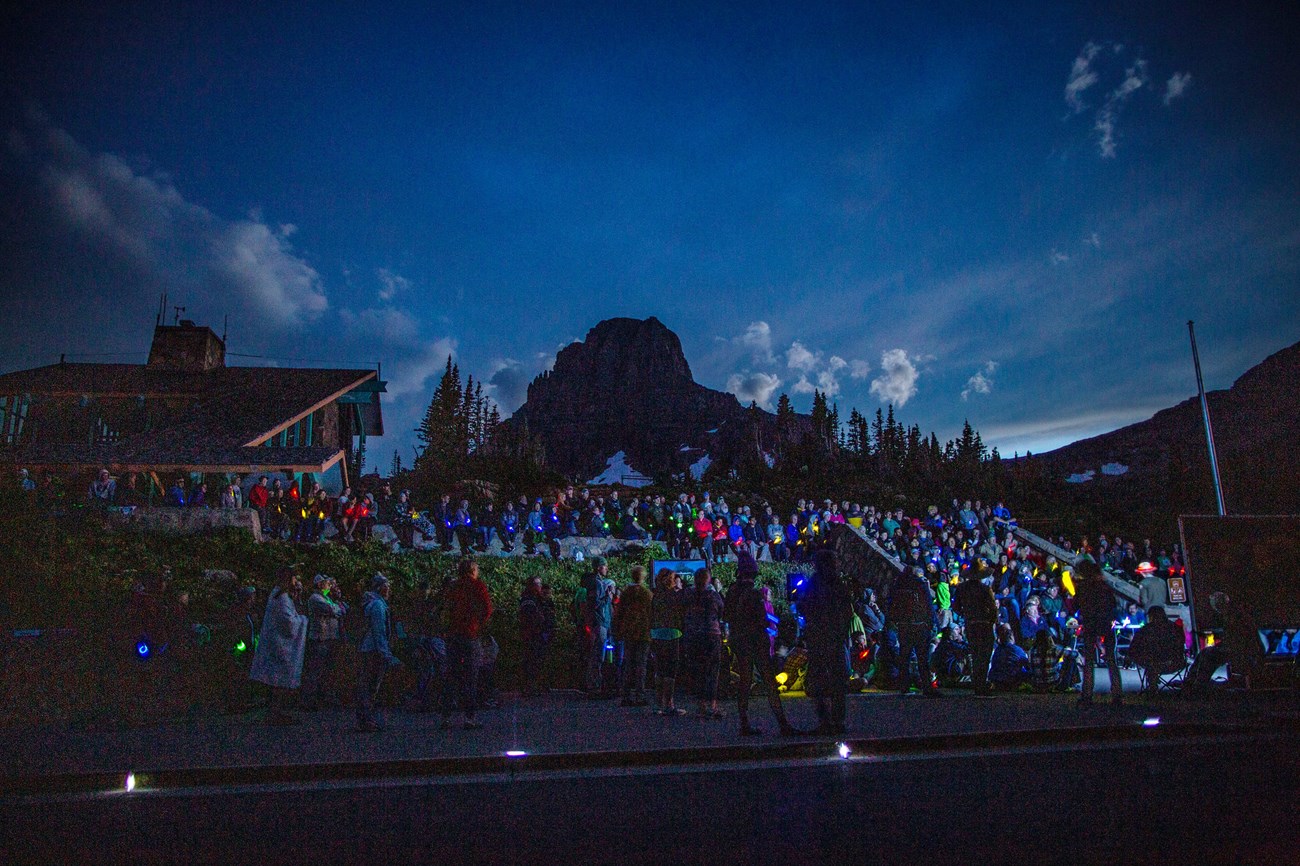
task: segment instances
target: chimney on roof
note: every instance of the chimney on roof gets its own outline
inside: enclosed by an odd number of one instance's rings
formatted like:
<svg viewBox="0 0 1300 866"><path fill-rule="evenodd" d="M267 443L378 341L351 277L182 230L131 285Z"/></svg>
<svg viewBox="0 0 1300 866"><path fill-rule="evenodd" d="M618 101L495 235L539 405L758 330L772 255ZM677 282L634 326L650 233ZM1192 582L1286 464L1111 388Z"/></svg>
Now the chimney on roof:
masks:
<svg viewBox="0 0 1300 866"><path fill-rule="evenodd" d="M181 320L177 325L156 325L147 366L191 372L203 372L225 366L225 344L210 328L196 324L189 320Z"/></svg>

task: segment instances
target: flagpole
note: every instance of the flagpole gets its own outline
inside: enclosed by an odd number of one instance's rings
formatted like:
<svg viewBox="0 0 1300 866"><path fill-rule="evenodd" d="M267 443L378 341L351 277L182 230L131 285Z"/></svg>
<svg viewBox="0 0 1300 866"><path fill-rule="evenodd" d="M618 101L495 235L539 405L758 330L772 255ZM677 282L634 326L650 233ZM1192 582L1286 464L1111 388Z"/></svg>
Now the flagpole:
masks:
<svg viewBox="0 0 1300 866"><path fill-rule="evenodd" d="M1189 320L1188 325L1199 396L1207 440L1211 469L1219 516L1226 516L1226 509L1216 452L1213 432L1206 393L1204 388L1202 375L1194 329L1194 322Z"/></svg>

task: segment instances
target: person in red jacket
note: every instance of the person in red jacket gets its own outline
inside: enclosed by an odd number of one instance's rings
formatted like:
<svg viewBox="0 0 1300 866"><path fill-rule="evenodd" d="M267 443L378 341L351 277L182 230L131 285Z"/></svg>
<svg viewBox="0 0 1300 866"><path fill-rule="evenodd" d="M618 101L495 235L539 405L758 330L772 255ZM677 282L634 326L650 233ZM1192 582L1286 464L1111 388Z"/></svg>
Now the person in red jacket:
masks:
<svg viewBox="0 0 1300 866"><path fill-rule="evenodd" d="M267 476L261 476L257 483L250 489L247 499L250 506L257 511L259 518L259 527L264 534L269 534L268 513L268 507L270 499L270 493Z"/></svg>
<svg viewBox="0 0 1300 866"><path fill-rule="evenodd" d="M475 719L478 688L478 672L482 665L482 644L480 636L493 611L493 606L487 586L480 578L478 564L470 557L464 557L458 565L458 577L446 590L445 599L448 621L446 645L448 658L447 699L443 703L442 729L450 729L453 698L458 698L460 707L465 716L464 727L468 731L481 728L482 724Z"/></svg>

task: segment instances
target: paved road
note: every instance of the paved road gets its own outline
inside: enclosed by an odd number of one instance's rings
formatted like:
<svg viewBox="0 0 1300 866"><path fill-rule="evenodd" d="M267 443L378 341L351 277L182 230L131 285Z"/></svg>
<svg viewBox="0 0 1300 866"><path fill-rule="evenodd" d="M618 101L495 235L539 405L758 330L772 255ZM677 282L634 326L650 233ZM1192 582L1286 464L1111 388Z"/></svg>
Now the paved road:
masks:
<svg viewBox="0 0 1300 866"><path fill-rule="evenodd" d="M584 768L307 783L202 786L150 792L12 797L0 800L5 863L87 862L156 863L330 862L511 863L1001 863L1293 863L1298 858L1293 820L1300 811L1300 755L1295 734L1279 728L1241 732L1132 727L1074 731L1064 742L1009 733L1000 741L874 754L870 742L857 743L846 761L828 741L820 754L629 768Z"/></svg>
<svg viewBox="0 0 1300 866"><path fill-rule="evenodd" d="M271 862L800 863L1007 862L1298 862L1292 820L1299 813L1296 697L1290 694L1147 700L1128 694L1126 706L1079 708L1072 696L1005 695L986 701L955 691L940 701L876 693L850 698L847 761L832 738L741 740L733 714L721 721L662 717L563 692L526 702L507 695L481 731L439 730L436 717L392 711L387 732L359 735L348 712L310 714L299 728L269 728L254 718L237 717L129 730L0 730L0 862L243 863L260 856ZM798 697L786 702L796 724L812 726L810 704ZM135 770L138 790L122 792L122 779ZM761 704L754 717L773 728Z"/></svg>

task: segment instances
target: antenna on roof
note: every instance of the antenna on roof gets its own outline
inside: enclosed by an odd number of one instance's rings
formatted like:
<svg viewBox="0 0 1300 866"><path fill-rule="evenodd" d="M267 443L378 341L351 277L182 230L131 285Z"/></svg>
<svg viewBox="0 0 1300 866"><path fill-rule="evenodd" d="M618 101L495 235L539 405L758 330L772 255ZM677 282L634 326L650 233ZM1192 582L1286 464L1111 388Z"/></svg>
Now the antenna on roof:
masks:
<svg viewBox="0 0 1300 866"><path fill-rule="evenodd" d="M161 326L165 314L167 297L165 290L160 296L160 303L156 315L156 326Z"/></svg>
<svg viewBox="0 0 1300 866"><path fill-rule="evenodd" d="M178 325L180 320L180 314L186 311L186 307L182 306L173 306L174 314L174 325Z"/></svg>
<svg viewBox="0 0 1300 866"><path fill-rule="evenodd" d="M225 314L223 321L223 327L222 342L224 345L227 341L228 325L228 314Z"/></svg>

